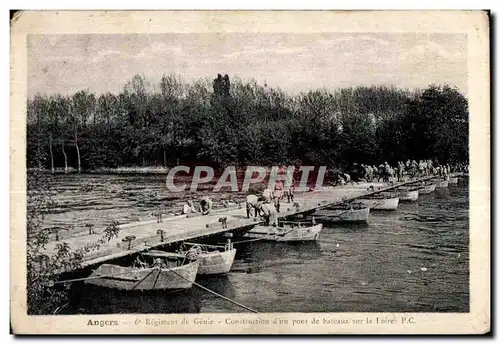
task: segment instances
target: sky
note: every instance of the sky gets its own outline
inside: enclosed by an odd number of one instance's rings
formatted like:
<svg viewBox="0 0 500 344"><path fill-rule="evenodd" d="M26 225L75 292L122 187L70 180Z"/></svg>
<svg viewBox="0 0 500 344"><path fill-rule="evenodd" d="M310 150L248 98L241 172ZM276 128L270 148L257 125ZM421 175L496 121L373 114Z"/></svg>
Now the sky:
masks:
<svg viewBox="0 0 500 344"><path fill-rule="evenodd" d="M424 88L431 84L447 84L457 87L462 93L467 94L467 36L459 34L391 34L351 33L289 34L261 33L257 34L235 33L186 34L171 33L167 34L115 35L29 35L27 40L28 56L28 98L36 94L70 94L82 89L87 89L98 94L108 92L119 93L127 81L137 74L143 75L154 85L158 84L163 74L177 74L188 81L216 77L218 73L239 77L244 80L254 79L259 83L294 93L319 88L335 89L363 85L392 85L402 88Z"/></svg>

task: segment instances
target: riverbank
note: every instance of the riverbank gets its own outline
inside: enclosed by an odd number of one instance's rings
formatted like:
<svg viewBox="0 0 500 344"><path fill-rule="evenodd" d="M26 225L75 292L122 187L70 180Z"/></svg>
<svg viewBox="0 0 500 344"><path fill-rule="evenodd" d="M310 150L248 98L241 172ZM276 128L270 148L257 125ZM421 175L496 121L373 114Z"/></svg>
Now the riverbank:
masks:
<svg viewBox="0 0 500 344"><path fill-rule="evenodd" d="M35 168L28 168L28 172L33 172L38 171L44 173L51 174L49 173L58 174L115 174L119 175L136 174L168 174L172 167L160 166L123 166L112 168L104 167L92 169L82 169L79 173L77 169L70 167L66 170L63 168L55 168L54 172L51 171L51 169L41 168L43 169ZM244 173L246 169L246 165L241 167L236 167L237 174ZM225 168L214 168L216 174L222 174ZM267 172L271 171L272 166L263 166ZM193 171L194 167L190 170Z"/></svg>
<svg viewBox="0 0 500 344"><path fill-rule="evenodd" d="M44 173L63 174L123 174L168 174L170 168L162 166L148 166L144 167L136 166L123 166L125 167L108 168L82 169L79 173L77 169L71 167L66 170L63 168L56 168L53 172L49 169L28 168L28 172L34 172L36 171Z"/></svg>

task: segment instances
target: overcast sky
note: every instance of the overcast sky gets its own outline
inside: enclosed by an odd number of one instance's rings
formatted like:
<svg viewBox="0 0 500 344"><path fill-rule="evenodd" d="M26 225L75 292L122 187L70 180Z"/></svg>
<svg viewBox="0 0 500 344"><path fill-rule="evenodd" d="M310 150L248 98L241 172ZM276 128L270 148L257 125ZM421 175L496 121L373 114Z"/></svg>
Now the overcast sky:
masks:
<svg viewBox="0 0 500 344"><path fill-rule="evenodd" d="M324 87L331 89L362 85L393 85L404 88L426 88L430 83L454 85L467 94L467 35L432 34L348 34L344 33L320 34L235 34L166 34L144 35L34 35L28 36L28 97L38 93L72 93L81 89L88 89L96 93L110 92L118 93L135 74L142 74L156 85L163 74L177 73L187 80L209 77L213 78L219 73L246 79L255 78L258 83L280 88L286 91L295 92Z"/></svg>

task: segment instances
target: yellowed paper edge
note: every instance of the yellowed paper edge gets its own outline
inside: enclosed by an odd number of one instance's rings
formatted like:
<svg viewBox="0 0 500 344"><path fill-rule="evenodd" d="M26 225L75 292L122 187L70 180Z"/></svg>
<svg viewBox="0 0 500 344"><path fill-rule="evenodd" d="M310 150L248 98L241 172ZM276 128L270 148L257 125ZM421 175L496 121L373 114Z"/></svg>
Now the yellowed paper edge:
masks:
<svg viewBox="0 0 500 344"><path fill-rule="evenodd" d="M479 11L187 11L106 11L26 11L11 22L11 144L10 148L11 164L10 176L11 186L11 322L14 333L61 334L111 333L122 334L142 333L149 334L232 334L261 334L376 333L420 333L437 334L486 333L490 327L490 150L490 100L489 23L487 13ZM27 77L26 34L94 33L163 33L167 32L288 32L292 33L319 32L394 32L463 33L468 34L468 93L470 106L470 313L313 313L219 314L126 315L26 316L26 261L25 257L26 221L26 187L25 136ZM364 319L368 317L373 320L372 324L352 324L326 325L321 323L312 325L313 319ZM162 320L178 319L178 325L147 325L147 319ZM245 325L236 323L243 320L268 320L270 324ZM108 326L88 326L88 319L108 321ZM273 325L276 317L289 320L289 325ZM396 324L376 323L376 318L394 320ZM195 319L202 320L213 324L195 324ZM309 324L291 323L295 320L307 320Z"/></svg>

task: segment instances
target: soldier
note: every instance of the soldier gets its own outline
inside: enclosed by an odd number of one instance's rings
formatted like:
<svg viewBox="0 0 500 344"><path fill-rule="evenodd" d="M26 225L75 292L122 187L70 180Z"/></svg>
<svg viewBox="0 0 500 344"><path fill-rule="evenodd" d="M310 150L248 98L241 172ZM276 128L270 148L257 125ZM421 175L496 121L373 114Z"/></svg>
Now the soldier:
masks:
<svg viewBox="0 0 500 344"><path fill-rule="evenodd" d="M211 199L207 196L205 196L201 199L200 203L202 216L203 215L207 215L211 213L212 207L213 204Z"/></svg>
<svg viewBox="0 0 500 344"><path fill-rule="evenodd" d="M367 176L367 180L368 182L372 182L374 177L374 172L373 168L369 165L366 166Z"/></svg>
<svg viewBox="0 0 500 344"><path fill-rule="evenodd" d="M193 201L188 200L184 206L183 208L183 212L181 213L185 214L196 213L197 211L194 206L192 202Z"/></svg>
<svg viewBox="0 0 500 344"><path fill-rule="evenodd" d="M376 178L378 181L380 178L380 174L378 168L374 165L372 166L373 176L372 181Z"/></svg>
<svg viewBox="0 0 500 344"><path fill-rule="evenodd" d="M271 189L270 188L266 188L262 193L262 198L265 203L270 203L273 198L273 193Z"/></svg>
<svg viewBox="0 0 500 344"><path fill-rule="evenodd" d="M263 203L265 204L262 204L261 208L265 222L267 226L277 226L278 219L277 215L277 211L273 204L267 203Z"/></svg>

